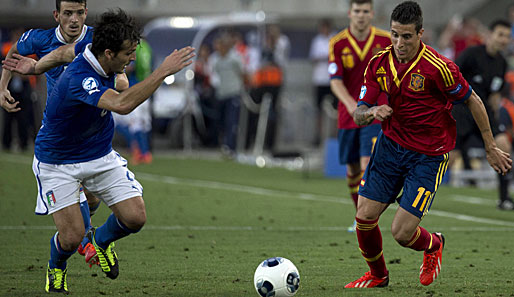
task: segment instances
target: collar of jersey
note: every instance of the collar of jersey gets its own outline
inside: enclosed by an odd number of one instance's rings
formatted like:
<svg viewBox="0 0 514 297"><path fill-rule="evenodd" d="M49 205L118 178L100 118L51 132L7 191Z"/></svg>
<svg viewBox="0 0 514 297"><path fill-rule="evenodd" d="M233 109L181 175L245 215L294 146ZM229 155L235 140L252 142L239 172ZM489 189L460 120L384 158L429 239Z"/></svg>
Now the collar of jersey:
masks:
<svg viewBox="0 0 514 297"><path fill-rule="evenodd" d="M90 49L92 45L93 44L88 44L85 49L83 54L85 59L98 74L103 77L107 78L109 77L105 72L96 58Z"/></svg>
<svg viewBox="0 0 514 297"><path fill-rule="evenodd" d="M62 35L60 31L60 25L58 25L58 26L55 30L55 34L57 38L60 42L64 44L68 44ZM86 25L84 23L82 31L80 35L74 42L79 42L84 39L88 29Z"/></svg>

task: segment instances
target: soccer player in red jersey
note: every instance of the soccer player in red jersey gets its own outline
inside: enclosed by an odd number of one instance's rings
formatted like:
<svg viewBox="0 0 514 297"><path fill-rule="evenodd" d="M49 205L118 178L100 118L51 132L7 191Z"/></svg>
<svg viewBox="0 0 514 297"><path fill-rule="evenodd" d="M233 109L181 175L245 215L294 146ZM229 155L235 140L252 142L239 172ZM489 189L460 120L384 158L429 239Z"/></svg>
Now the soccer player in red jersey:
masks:
<svg viewBox="0 0 514 297"><path fill-rule="evenodd" d="M430 285L440 273L444 238L441 233L430 233L418 224L430 208L448 164L448 152L454 148L456 135L455 121L451 115L452 105L460 103L466 104L471 111L474 119L480 129L485 146L488 162L498 173L505 174L511 169L512 163L509 154L500 150L495 143L483 103L462 76L455 64L420 41L422 34L422 12L417 2L407 1L398 5L392 13L390 22L392 45L372 58L366 70L357 108L353 115L354 121L362 126L376 120L382 121L382 130L361 183L356 220L359 247L370 269L364 276L346 285L345 288L384 287L388 285L389 275L383 256L381 233L378 226L379 215L392 203L398 200L399 206L393 220L391 229L394 239L402 246L424 252L424 258L420 270L420 282L424 285ZM382 94L388 95L388 104L376 106L377 99Z"/></svg>
<svg viewBox="0 0 514 297"><path fill-rule="evenodd" d="M338 99L338 125L339 157L340 163L347 166L347 180L350 193L356 208L358 199L358 188L364 170L368 164L372 149L380 130L379 120L363 128L353 122L352 115L357 107L357 98L364 79L364 71L371 58L378 52L391 44L389 33L371 25L373 14L372 0L350 0L350 8L348 14L350 21L349 27L336 35L329 42L329 71L331 78L330 84L332 92ZM355 222L353 226L347 231L355 231Z"/></svg>

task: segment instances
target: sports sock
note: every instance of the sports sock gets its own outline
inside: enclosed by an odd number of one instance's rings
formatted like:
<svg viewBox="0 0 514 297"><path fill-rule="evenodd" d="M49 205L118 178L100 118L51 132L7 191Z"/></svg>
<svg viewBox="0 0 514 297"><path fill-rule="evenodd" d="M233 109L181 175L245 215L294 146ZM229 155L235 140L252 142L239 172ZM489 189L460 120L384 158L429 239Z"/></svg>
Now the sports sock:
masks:
<svg viewBox="0 0 514 297"><path fill-rule="evenodd" d="M429 253L436 251L439 249L441 242L438 236L430 233L422 227L418 226L415 233L409 241L409 243L403 246L413 249L417 251L425 251Z"/></svg>
<svg viewBox="0 0 514 297"><path fill-rule="evenodd" d="M363 174L362 172L354 175L351 175L347 173L347 181L350 194L356 208L357 208L358 198L358 191L361 179L362 179Z"/></svg>
<svg viewBox="0 0 514 297"><path fill-rule="evenodd" d="M95 241L97 245L103 249L106 249L109 245L112 242L127 236L132 233L136 233L141 229L135 230L131 229L127 227L120 221L116 217L113 213L112 213L104 224L96 229L95 234Z"/></svg>
<svg viewBox="0 0 514 297"><path fill-rule="evenodd" d="M508 193L509 181L509 177L506 175L504 175L498 174L499 178L499 191L500 197L499 197L501 202L508 200L509 200Z"/></svg>
<svg viewBox="0 0 514 297"><path fill-rule="evenodd" d="M86 234L87 232L91 227L91 220L90 215L89 206L86 199L86 201L80 203L80 211L81 211L84 223L85 230Z"/></svg>
<svg viewBox="0 0 514 297"><path fill-rule="evenodd" d="M382 277L388 275L383 254L381 233L378 224L378 219L370 221L362 220L356 217L357 224L356 231L360 250L370 269L373 276Z"/></svg>
<svg viewBox="0 0 514 297"><path fill-rule="evenodd" d="M58 268L62 270L66 269L67 263L67 259L72 255L74 254L76 250L70 251L64 251L61 246L58 237L58 232L51 238L50 243L51 250L50 254L49 267L51 269Z"/></svg>

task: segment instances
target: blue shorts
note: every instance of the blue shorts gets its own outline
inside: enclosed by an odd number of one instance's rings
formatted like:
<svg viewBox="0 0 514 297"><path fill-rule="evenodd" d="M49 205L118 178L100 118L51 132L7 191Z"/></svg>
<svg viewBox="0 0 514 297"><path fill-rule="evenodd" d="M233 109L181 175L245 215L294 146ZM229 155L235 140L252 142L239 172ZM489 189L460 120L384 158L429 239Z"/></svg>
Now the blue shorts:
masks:
<svg viewBox="0 0 514 297"><path fill-rule="evenodd" d="M359 190L359 195L372 200L384 203L390 204L397 200L402 208L421 219L429 211L436 192L442 180L448 165L449 154L435 156L431 156L409 150L400 146L400 145L388 138L381 132L376 143L370 162L364 174ZM403 188L403 192L398 198L398 196Z"/></svg>
<svg viewBox="0 0 514 297"><path fill-rule="evenodd" d="M352 129L339 129L338 133L339 151L339 160L341 165L348 164L359 163L362 156L371 156L372 150L378 135L381 130L381 124L374 124L368 126Z"/></svg>

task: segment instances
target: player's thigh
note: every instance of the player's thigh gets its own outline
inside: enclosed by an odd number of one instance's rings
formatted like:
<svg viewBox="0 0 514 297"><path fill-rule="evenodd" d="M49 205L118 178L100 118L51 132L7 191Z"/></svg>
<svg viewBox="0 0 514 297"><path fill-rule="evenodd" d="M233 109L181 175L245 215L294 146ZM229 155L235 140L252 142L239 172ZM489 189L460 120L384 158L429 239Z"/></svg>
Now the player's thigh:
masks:
<svg viewBox="0 0 514 297"><path fill-rule="evenodd" d="M85 229L84 228L84 224L79 204L76 203L71 205L57 211L52 214L53 219L59 233L59 238L62 247L66 250L71 250L75 249L79 245L82 240L84 236Z"/></svg>
<svg viewBox="0 0 514 297"><path fill-rule="evenodd" d="M436 192L442 180L448 166L449 157L449 153L438 156L430 156L417 153L417 158L409 160L412 166L408 173L404 184L403 193L400 202L400 207L417 217L421 219L429 211L435 197Z"/></svg>
<svg viewBox="0 0 514 297"><path fill-rule="evenodd" d="M397 145L380 132L375 148L372 153L369 164L364 173L359 190L359 195L375 201L388 204L393 203L400 192L402 188L404 180L404 172L402 166L399 166L400 160L397 151Z"/></svg>
<svg viewBox="0 0 514 297"><path fill-rule="evenodd" d="M101 158L88 162L84 165L87 176L82 181L85 188L95 196L104 201L109 207L122 201L135 197L143 196L143 188L140 183L136 180L135 175L127 168L127 161L116 152L114 151Z"/></svg>
<svg viewBox="0 0 514 297"><path fill-rule="evenodd" d="M76 170L73 164L67 165L59 165L42 163L34 156L33 163L33 171L36 179L38 190L36 209L36 214L46 215L54 213L73 204L78 204L80 201L80 186L78 181L74 174Z"/></svg>
<svg viewBox="0 0 514 297"><path fill-rule="evenodd" d="M132 229L138 229L142 227L146 221L146 213L144 201L141 196L128 199L122 201L114 204L110 207L117 218L123 222L126 226Z"/></svg>
<svg viewBox="0 0 514 297"><path fill-rule="evenodd" d="M360 161L359 148L359 129L357 128L355 129L339 129L338 133L339 153L339 162L343 165L348 164L359 163Z"/></svg>

